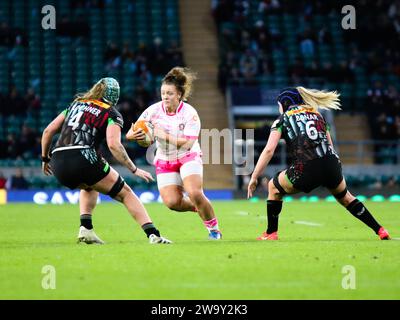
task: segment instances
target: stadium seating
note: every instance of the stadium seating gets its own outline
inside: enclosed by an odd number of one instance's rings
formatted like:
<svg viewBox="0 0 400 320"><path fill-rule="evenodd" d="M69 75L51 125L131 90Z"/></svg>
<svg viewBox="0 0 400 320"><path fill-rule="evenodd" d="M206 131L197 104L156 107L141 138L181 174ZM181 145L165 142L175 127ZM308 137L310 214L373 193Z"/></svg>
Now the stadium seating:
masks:
<svg viewBox="0 0 400 320"><path fill-rule="evenodd" d="M299 12L293 13L286 9L292 4L287 0L279 0L281 11L260 13L259 9L260 1L254 0L248 0L249 7L248 14L242 17L244 29L251 33L255 25L261 21L270 34L279 36L272 39L271 43L276 50L262 53L271 55L274 68L273 74L267 76L260 74L252 82L256 81L271 88L279 88L293 84L297 84L290 77L290 65L296 58L300 59L303 66L308 69L314 62L320 69L327 64L332 64L332 69L338 68L341 62L345 61L349 63L352 58L349 46L345 39L345 30L340 27L342 17L338 11L334 10L324 15L319 12L306 16L303 11L306 1L299 1L297 7ZM379 80L385 85L393 84L399 88L400 78L396 75L388 72L384 74L367 74L366 67L363 63L359 63L350 70L354 73L354 79L345 83L341 77L336 81L327 80L327 73L323 73L319 76L308 75L299 79L301 84L312 87L323 89L339 89L347 109L360 110L365 107L365 99L367 90L375 81ZM223 30L230 29L238 31L232 22L241 15L240 10L236 10L231 21L225 21L220 25L219 30L221 57L221 62L225 60L229 51L233 51L236 57L240 57L244 50L240 43L232 43L227 46L227 37ZM299 36L306 30L311 31L314 49L314 54L306 55L302 54ZM322 28L326 28L331 40L322 42L318 40L319 32ZM368 52L360 54L363 59L367 58ZM227 83L231 81L228 76ZM237 67L237 63L232 66Z"/></svg>
<svg viewBox="0 0 400 320"><path fill-rule="evenodd" d="M160 37L165 45L175 42L180 43L178 7L177 0L158 1L154 0L123 0L99 1L99 6L93 5L97 2L86 1L42 0L0 1L0 22L6 22L11 30L20 30L25 38L27 43L15 41L7 45L0 44L0 92L4 95L8 95L10 86L14 84L22 96L31 87L40 96L41 108L37 113L29 112L23 115L7 116L0 115L0 133L3 138L12 133L19 135L23 123L34 129L40 134L49 121L68 105L75 93L87 90L96 81L105 75L117 78L120 82L122 94L132 94L134 87L142 81L127 68L106 69L104 56L107 44L114 41L120 49L127 42L134 51L143 44L151 48L155 37ZM56 8L57 18L57 30L44 30L41 26L42 16L41 10L44 5L52 5ZM40 166L40 162L24 157L17 160L11 158L1 159L2 165L13 166ZM68 19L72 24L70 32L81 32L81 34L67 35L61 33L63 19ZM38 178L32 178L32 187L56 186L54 181L44 183ZM154 76L147 89L151 92L159 85L160 77ZM86 26L90 31L85 34Z"/></svg>

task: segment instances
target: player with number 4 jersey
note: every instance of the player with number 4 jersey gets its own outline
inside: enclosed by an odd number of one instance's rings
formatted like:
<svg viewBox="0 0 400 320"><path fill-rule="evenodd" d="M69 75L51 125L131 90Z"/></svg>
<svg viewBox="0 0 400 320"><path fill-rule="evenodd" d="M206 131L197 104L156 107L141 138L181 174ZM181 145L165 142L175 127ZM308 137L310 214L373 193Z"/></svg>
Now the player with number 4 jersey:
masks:
<svg viewBox="0 0 400 320"><path fill-rule="evenodd" d="M118 83L115 79L107 77L99 80L88 92L78 95L69 107L59 114L45 129L42 136L42 169L45 175L54 175L60 183L71 189L80 189L79 203L81 224L78 235L78 242L101 244L105 243L94 233L92 221L92 214L98 200L99 192L106 194L125 205L128 211L145 232L151 244L156 243L172 243L167 239L163 238L155 227L142 203L118 173L107 162L98 151L99 144L105 139L112 155L133 174L149 182L153 179L149 172L139 169L129 157L121 141L121 130L123 126L123 120L121 115L115 108L119 98L120 88ZM54 149L50 150L52 139L56 133L60 134Z"/></svg>

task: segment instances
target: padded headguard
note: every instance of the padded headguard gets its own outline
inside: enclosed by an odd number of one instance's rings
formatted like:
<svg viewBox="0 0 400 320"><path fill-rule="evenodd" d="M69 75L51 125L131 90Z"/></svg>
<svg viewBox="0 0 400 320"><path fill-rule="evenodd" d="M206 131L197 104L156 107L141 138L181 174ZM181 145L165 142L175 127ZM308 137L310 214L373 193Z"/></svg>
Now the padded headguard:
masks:
<svg viewBox="0 0 400 320"><path fill-rule="evenodd" d="M297 89L293 87L288 87L290 88L286 88L281 91L277 98L277 101L281 103L284 112L286 112L290 106L295 105L299 105L304 104L304 101Z"/></svg>

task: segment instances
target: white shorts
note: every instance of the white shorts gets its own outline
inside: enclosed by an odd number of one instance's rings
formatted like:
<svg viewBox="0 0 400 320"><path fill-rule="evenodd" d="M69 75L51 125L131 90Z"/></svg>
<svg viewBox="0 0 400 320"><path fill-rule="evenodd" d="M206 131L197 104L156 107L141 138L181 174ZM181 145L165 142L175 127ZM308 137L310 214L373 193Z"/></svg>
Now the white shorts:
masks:
<svg viewBox="0 0 400 320"><path fill-rule="evenodd" d="M156 162L157 184L159 189L166 186L171 185L176 185L183 186L183 181L186 177L194 174L203 175L203 167L202 162L200 156L197 156L189 161L185 162L179 161L170 162L157 160Z"/></svg>

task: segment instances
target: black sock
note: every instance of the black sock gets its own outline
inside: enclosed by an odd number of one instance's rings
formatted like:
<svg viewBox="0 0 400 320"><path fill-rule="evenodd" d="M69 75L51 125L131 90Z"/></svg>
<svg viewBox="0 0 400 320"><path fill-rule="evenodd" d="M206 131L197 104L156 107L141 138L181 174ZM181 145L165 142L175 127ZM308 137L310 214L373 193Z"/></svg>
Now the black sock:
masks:
<svg viewBox="0 0 400 320"><path fill-rule="evenodd" d="M87 229L93 229L92 220L92 215L90 214L81 214L80 217L80 225L86 228Z"/></svg>
<svg viewBox="0 0 400 320"><path fill-rule="evenodd" d="M143 229L147 236L148 237L152 234L154 234L159 237L160 235L160 234L159 230L156 229L153 223L149 222L150 223L144 223L146 224L142 225L142 229Z"/></svg>
<svg viewBox="0 0 400 320"><path fill-rule="evenodd" d="M267 214L268 222L267 233L270 234L277 231L278 229L278 225L279 215L281 211L282 207L282 201L276 200L267 200Z"/></svg>
<svg viewBox="0 0 400 320"><path fill-rule="evenodd" d="M363 222L377 233L381 227L368 210L364 205L364 204L357 199L354 199L346 208L351 214Z"/></svg>

